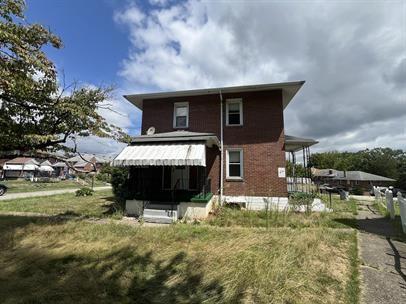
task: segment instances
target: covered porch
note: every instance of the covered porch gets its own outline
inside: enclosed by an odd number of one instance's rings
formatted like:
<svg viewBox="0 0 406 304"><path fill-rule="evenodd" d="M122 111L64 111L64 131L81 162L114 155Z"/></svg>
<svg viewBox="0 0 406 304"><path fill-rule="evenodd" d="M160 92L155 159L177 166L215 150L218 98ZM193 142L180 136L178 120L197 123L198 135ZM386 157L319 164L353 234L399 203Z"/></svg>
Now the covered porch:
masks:
<svg viewBox="0 0 406 304"><path fill-rule="evenodd" d="M145 220L147 214L157 215L162 211L178 218L182 216L179 204L190 203L198 203L207 204L212 198L211 180L206 169L207 163L207 149L218 148L219 144L216 135L209 133L201 133L182 131L145 135L135 137L130 145L125 148L113 161L113 166L122 166L129 167L128 188L130 197L126 204L127 214L143 215Z"/></svg>
<svg viewBox="0 0 406 304"><path fill-rule="evenodd" d="M310 159L311 154L310 151L310 147L318 143L315 139L303 138L289 135L285 135L285 151L287 154L287 160L291 163L292 167L291 173L287 175L287 181L288 193L299 192L311 192L314 190L313 188L311 168ZM297 159L301 159L303 167L303 172L300 173L296 171Z"/></svg>
<svg viewBox="0 0 406 304"><path fill-rule="evenodd" d="M207 177L205 167L201 166L156 166L136 167L134 166L130 168L128 185L131 190L132 198L140 200L155 202L176 203L184 201L197 201L206 199L210 199L212 195L210 178Z"/></svg>

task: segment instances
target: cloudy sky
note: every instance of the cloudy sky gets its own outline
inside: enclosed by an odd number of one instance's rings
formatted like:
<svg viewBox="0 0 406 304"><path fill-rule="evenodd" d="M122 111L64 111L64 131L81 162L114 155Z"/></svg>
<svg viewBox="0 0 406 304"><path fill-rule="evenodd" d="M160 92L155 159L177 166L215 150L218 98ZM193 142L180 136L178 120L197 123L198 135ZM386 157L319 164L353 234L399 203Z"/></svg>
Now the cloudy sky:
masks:
<svg viewBox="0 0 406 304"><path fill-rule="evenodd" d="M148 1L80 0L29 0L27 18L31 22L40 22L62 37L66 47L59 51L47 49L49 55L70 80L78 80L88 84L115 84L116 92L111 101L119 113L103 112L106 118L132 134L139 134L141 113L119 95L134 93L302 80L306 80L306 84L285 111L286 134L315 138L321 142L314 150L318 151L337 150L354 150L384 146L406 149L406 1L381 1L375 0L353 1L187 1L153 0ZM91 138L81 142L83 152L116 153L122 147L113 141Z"/></svg>

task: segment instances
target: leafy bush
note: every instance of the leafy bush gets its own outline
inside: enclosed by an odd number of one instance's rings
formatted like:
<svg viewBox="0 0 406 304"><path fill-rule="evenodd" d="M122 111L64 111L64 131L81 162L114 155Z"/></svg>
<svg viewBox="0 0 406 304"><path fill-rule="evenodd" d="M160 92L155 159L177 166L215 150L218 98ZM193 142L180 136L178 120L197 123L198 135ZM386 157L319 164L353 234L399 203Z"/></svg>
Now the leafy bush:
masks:
<svg viewBox="0 0 406 304"><path fill-rule="evenodd" d="M100 181L109 183L111 182L111 178L110 174L104 173L100 173L96 175L96 179Z"/></svg>
<svg viewBox="0 0 406 304"><path fill-rule="evenodd" d="M128 180L129 173L129 169L127 168L113 167L111 169L111 184L113 189L113 193L116 199L120 204L124 204L126 199L130 197L129 184L129 178Z"/></svg>
<svg viewBox="0 0 406 304"><path fill-rule="evenodd" d="M351 189L351 194L358 195L363 195L364 192L362 188L358 186L355 186L355 187Z"/></svg>
<svg viewBox="0 0 406 304"><path fill-rule="evenodd" d="M117 170L116 169L108 164L103 164L98 175L95 177L100 181L111 183L111 178L113 171Z"/></svg>
<svg viewBox="0 0 406 304"><path fill-rule="evenodd" d="M87 174L80 172L81 173L77 173L76 176L83 180L85 180L87 178Z"/></svg>
<svg viewBox="0 0 406 304"><path fill-rule="evenodd" d="M289 204L292 206L293 210L297 211L302 207L300 206L305 206L306 212L310 212L313 201L317 196L318 195L314 193L296 192L297 193L293 193L289 199Z"/></svg>
<svg viewBox="0 0 406 304"><path fill-rule="evenodd" d="M80 189L75 192L76 196L92 196L94 192L95 191L87 187L84 187Z"/></svg>

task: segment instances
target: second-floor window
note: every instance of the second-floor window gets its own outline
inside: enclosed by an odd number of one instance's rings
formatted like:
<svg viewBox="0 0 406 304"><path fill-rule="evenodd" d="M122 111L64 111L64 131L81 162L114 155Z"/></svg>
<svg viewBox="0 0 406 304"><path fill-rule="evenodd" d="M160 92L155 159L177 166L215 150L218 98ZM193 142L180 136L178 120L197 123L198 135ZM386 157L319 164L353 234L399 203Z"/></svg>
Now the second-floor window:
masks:
<svg viewBox="0 0 406 304"><path fill-rule="evenodd" d="M238 98L239 99L227 99L226 104L226 125L229 126L239 126L243 125L243 118L242 103L242 99Z"/></svg>
<svg viewBox="0 0 406 304"><path fill-rule="evenodd" d="M189 117L189 106L188 102L182 102L180 103L176 103L174 104L174 108L173 127L176 128L186 128L188 127Z"/></svg>

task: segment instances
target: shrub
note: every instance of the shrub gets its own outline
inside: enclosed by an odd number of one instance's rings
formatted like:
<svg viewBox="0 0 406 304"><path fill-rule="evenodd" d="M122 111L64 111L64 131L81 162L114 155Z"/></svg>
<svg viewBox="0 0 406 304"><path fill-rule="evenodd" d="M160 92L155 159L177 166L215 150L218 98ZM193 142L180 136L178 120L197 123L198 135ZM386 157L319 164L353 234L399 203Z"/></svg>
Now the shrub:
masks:
<svg viewBox="0 0 406 304"><path fill-rule="evenodd" d="M84 187L80 189L75 192L76 196L92 196L94 192L95 191L87 187Z"/></svg>
<svg viewBox="0 0 406 304"><path fill-rule="evenodd" d="M111 170L111 184L113 189L113 193L116 199L116 201L120 203L120 204L124 204L126 199L130 197L129 184L128 175L129 177L129 169L127 168L113 167Z"/></svg>
<svg viewBox="0 0 406 304"><path fill-rule="evenodd" d="M110 174L104 173L100 173L96 175L96 179L99 181L110 183L111 181L111 179Z"/></svg>
<svg viewBox="0 0 406 304"><path fill-rule="evenodd" d="M292 206L293 210L297 211L302 207L300 206L305 206L306 212L310 212L313 201L317 196L317 194L313 193L297 192L292 194L289 200L289 204Z"/></svg>
<svg viewBox="0 0 406 304"><path fill-rule="evenodd" d="M112 172L116 170L116 168L111 166L108 164L103 164L98 175L97 174L96 178L101 181L110 183L111 181Z"/></svg>
<svg viewBox="0 0 406 304"><path fill-rule="evenodd" d="M355 186L355 187L351 189L351 194L358 195L363 195L364 191L363 190L360 186Z"/></svg>
<svg viewBox="0 0 406 304"><path fill-rule="evenodd" d="M76 174L78 178L83 179L81 180L85 180L87 178L87 174L80 172Z"/></svg>

